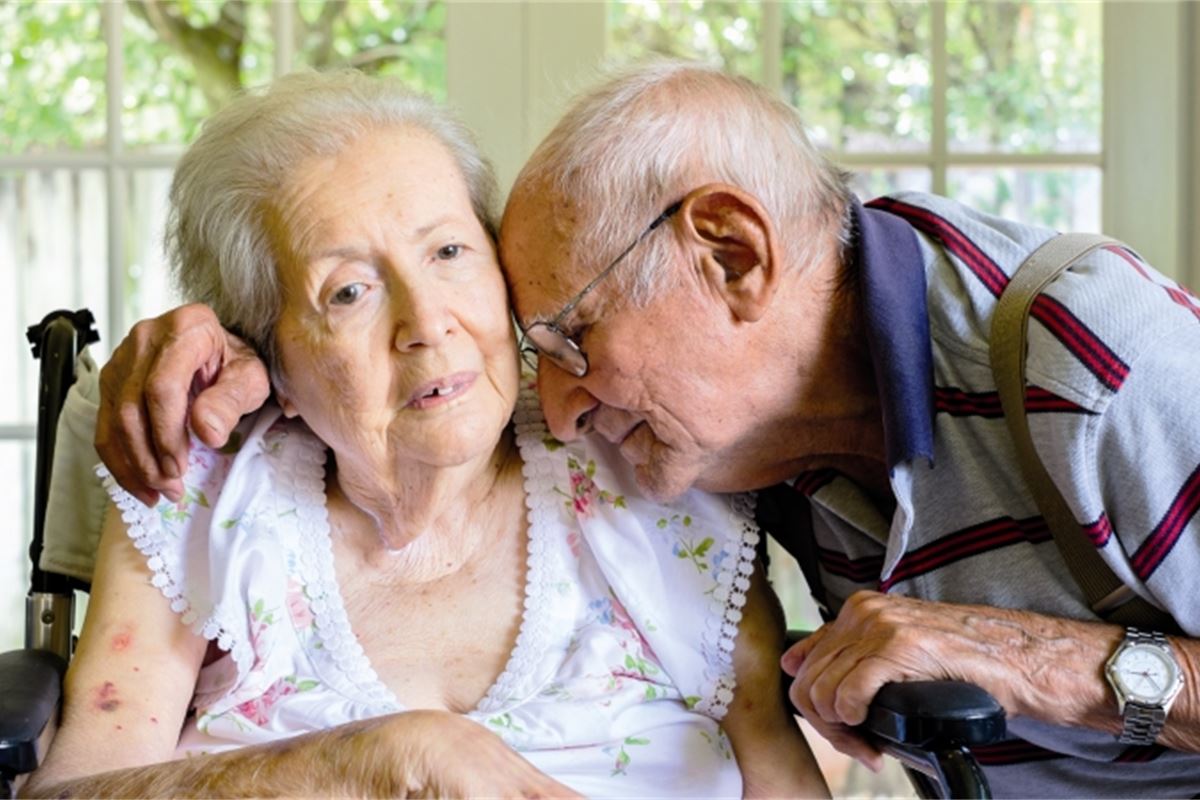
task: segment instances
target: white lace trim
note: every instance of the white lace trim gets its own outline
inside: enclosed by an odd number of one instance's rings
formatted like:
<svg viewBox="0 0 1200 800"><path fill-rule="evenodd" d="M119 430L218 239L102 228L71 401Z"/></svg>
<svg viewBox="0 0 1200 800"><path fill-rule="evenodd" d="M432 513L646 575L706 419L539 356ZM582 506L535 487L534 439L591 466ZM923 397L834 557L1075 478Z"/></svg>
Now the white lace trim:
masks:
<svg viewBox="0 0 1200 800"><path fill-rule="evenodd" d="M378 677L349 623L335 573L325 490L324 467L326 456L325 446L315 436L304 434L292 437L287 429L267 431L265 441L277 436L280 443L294 443L296 447L264 448L273 458L280 472L280 486L286 492L291 492L296 508L299 543L297 567L315 621L316 633L336 667L376 715L399 709L397 698Z"/></svg>
<svg viewBox="0 0 1200 800"><path fill-rule="evenodd" d="M554 541L550 533L554 528L559 512L553 486L556 461L543 444L548 434L537 395L530 389L524 389L519 395L513 417L513 428L522 459L528 526L528 548L524 608L518 636L505 668L475 709L476 714L494 714L521 694L521 685L537 678L537 666L543 661L551 637L549 616L546 612L553 587L550 562Z"/></svg>
<svg viewBox="0 0 1200 800"><path fill-rule="evenodd" d="M695 709L718 721L723 718L734 696L736 681L733 663L733 654L746 600L746 594L750 587L760 534L754 517L756 498L753 494L734 495L728 521L730 528L739 528L732 543L736 548L736 554L723 562L716 575L716 586L712 594L710 612L701 644L707 667L704 673L705 685Z"/></svg>
<svg viewBox="0 0 1200 800"><path fill-rule="evenodd" d="M135 546L147 559L147 565L153 574L152 582L169 602L171 610L179 614L182 623L186 625L197 635L215 643L223 650L231 653L240 674L244 674L253 663L253 653L249 643L238 638L233 632L234 625L222 621L219 609L215 604L208 617L201 619L200 613L185 594L179 578L180 556L168 543L162 528L162 520L155 507L146 506L123 489L103 465L98 465L95 472L102 480L105 489L119 510Z"/></svg>

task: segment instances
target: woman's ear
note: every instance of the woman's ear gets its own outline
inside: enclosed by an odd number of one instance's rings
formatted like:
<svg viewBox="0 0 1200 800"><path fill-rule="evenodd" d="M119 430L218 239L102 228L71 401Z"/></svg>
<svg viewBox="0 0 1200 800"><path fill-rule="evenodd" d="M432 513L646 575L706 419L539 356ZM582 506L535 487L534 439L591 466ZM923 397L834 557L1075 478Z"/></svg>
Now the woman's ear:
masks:
<svg viewBox="0 0 1200 800"><path fill-rule="evenodd" d="M274 391L274 399L284 414L286 418L294 418L298 416L298 411L290 399L286 387L287 381L280 375L275 382Z"/></svg>
<svg viewBox="0 0 1200 800"><path fill-rule="evenodd" d="M778 287L780 268L777 253L777 237L770 216L753 196L733 186L713 183L696 189L684 199L680 217L686 232L701 249L700 260L703 274L711 289L721 297L739 320L754 322L761 318L769 306Z"/></svg>

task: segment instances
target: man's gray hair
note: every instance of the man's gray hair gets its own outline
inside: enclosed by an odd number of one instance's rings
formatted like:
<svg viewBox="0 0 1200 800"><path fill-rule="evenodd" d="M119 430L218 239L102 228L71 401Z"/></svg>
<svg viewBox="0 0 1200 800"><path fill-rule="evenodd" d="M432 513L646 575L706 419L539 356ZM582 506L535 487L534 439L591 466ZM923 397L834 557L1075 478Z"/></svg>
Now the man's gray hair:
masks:
<svg viewBox="0 0 1200 800"><path fill-rule="evenodd" d="M702 184L719 180L752 193L777 223L785 264L802 268L848 238L849 183L847 174L833 165L813 146L796 111L755 83L696 63L665 60L640 64L616 75L580 96L536 151L516 181L517 191L539 185L576 205L573 250L594 255L595 264L576 264L584 270L598 270L630 243L663 209ZM678 274L661 268L669 258L670 239L658 234L641 243L635 256L644 267L623 272L620 283L635 302L643 303Z"/></svg>
<svg viewBox="0 0 1200 800"><path fill-rule="evenodd" d="M468 187L475 214L494 239L496 226L496 181L490 164L482 157L469 130L436 102L393 81L348 70L325 72L299 72L279 78L263 90L244 93L206 121L200 134L178 163L172 184L164 244L175 281L185 301L207 303L225 326L236 331L259 351L276 379L280 378L274 332L281 309L281 293L268 223L270 205L295 168L306 158L336 156L369 130L407 126L429 133L443 144L456 160Z"/></svg>

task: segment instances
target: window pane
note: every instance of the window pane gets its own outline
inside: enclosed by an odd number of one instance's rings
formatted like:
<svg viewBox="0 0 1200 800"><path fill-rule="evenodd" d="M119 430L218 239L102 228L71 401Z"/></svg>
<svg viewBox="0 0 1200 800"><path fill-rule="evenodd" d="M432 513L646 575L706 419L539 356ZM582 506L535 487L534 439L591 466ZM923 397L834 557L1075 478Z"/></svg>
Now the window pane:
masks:
<svg viewBox="0 0 1200 800"><path fill-rule="evenodd" d="M948 94L948 145L954 151L995 152L1099 151L1101 116L1101 4L1077 2L998 2L994 3L952 3L947 5Z"/></svg>
<svg viewBox="0 0 1200 800"><path fill-rule="evenodd" d="M26 441L0 440L0 507L5 509L6 523L0 530L0 598L0 653L22 647L24 638L24 597L29 585L30 564L28 550L32 535L31 508L33 492L34 446Z"/></svg>
<svg viewBox="0 0 1200 800"><path fill-rule="evenodd" d="M34 423L36 416L35 402L37 371L25 339L25 329L56 308L91 307L102 333L107 320L107 201L103 171L58 169L0 173L0 285L8 289L0 294L0 373L9 384L0 395L0 424Z"/></svg>
<svg viewBox="0 0 1200 800"><path fill-rule="evenodd" d="M927 168L861 168L854 170L851 186L860 200L866 201L883 195L901 191L912 191L931 192L932 176Z"/></svg>
<svg viewBox="0 0 1200 800"><path fill-rule="evenodd" d="M762 57L758 39L762 24L761 3L728 1L702 2L695 0L684 2L637 0L633 2L609 2L609 51L617 61L632 62L654 54L699 60L722 67L728 71L755 79L762 78Z"/></svg>
<svg viewBox="0 0 1200 800"><path fill-rule="evenodd" d="M170 276L163 248L163 237L168 206L167 197L173 172L168 169L146 169L130 172L127 177L128 220L126 227L126 243L125 306L122 330L127 330L138 320L157 315L179 304Z"/></svg>
<svg viewBox="0 0 1200 800"><path fill-rule="evenodd" d="M947 174L948 194L956 200L983 211L1025 223L1042 225L1061 231L1096 232L1100 231L1101 171L1097 168L950 168Z"/></svg>
<svg viewBox="0 0 1200 800"><path fill-rule="evenodd" d="M782 58L784 97L799 109L818 145L844 152L927 151L929 146L931 117L929 54L931 50L928 4L894 0L863 2L859 0L831 0L827 2L790 2L785 5Z"/></svg>
<svg viewBox="0 0 1200 800"><path fill-rule="evenodd" d="M401 79L408 85L441 100L445 100L445 4L439 0L409 0L405 2L369 0L347 3L334 0L301 0L296 7L297 64L319 69L338 66L352 66L373 74L390 75Z"/></svg>
<svg viewBox="0 0 1200 800"><path fill-rule="evenodd" d="M0 143L0 152L11 154L59 150L98 149L105 144L105 48L101 32L101 3L54 3L37 0L20 0L0 4Z"/></svg>
<svg viewBox="0 0 1200 800"><path fill-rule="evenodd" d="M135 147L175 145L192 141L200 122L230 99L240 88L265 84L271 79L273 54L267 0L252 0L245 4L207 0L162 0L125 5L123 41L125 68L122 104L125 141Z"/></svg>

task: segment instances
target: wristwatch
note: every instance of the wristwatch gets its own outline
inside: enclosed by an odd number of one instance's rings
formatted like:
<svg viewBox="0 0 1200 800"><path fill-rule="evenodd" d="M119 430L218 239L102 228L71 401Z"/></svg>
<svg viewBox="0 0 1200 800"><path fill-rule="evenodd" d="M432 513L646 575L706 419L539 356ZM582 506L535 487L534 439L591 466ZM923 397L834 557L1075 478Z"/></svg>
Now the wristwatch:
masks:
<svg viewBox="0 0 1200 800"><path fill-rule="evenodd" d="M1118 740L1122 743L1140 745L1153 744L1164 725L1170 708L1183 686L1183 675L1165 636L1155 632L1144 632L1129 626L1123 640L1105 664L1105 674L1117 697L1118 710L1125 722Z"/></svg>

